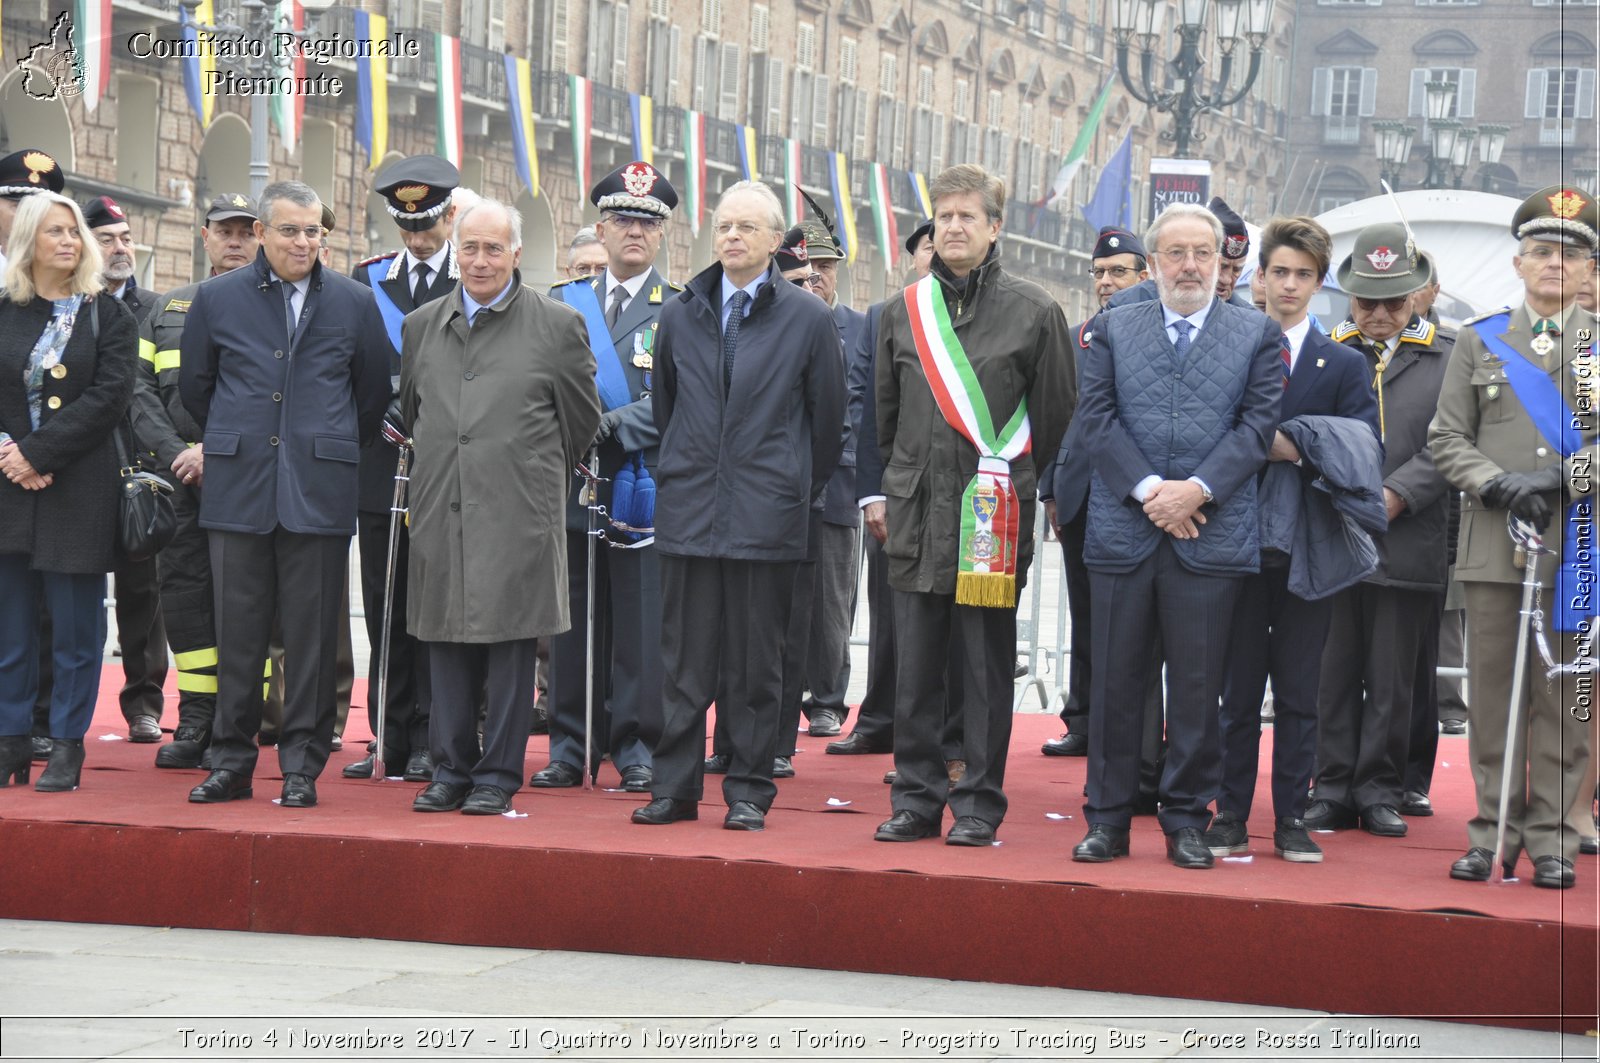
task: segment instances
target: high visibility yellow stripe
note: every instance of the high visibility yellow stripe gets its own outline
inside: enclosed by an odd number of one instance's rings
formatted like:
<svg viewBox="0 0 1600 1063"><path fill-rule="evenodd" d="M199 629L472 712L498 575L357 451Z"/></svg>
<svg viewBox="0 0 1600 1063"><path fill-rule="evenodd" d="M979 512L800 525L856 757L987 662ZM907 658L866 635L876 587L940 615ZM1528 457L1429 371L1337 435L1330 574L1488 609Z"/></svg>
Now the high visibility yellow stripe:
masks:
<svg viewBox="0 0 1600 1063"><path fill-rule="evenodd" d="M264 664L263 676L270 680L272 673L272 664L270 658Z"/></svg>
<svg viewBox="0 0 1600 1063"><path fill-rule="evenodd" d="M151 360L157 373L169 370L178 369L180 365L180 351L176 349L168 349L154 352Z"/></svg>
<svg viewBox="0 0 1600 1063"><path fill-rule="evenodd" d="M141 338L139 342L139 357L146 362L155 363L156 352L154 341Z"/></svg>
<svg viewBox="0 0 1600 1063"><path fill-rule="evenodd" d="M215 646L174 654L174 661L179 671L195 671L206 667L215 668L218 663L218 651Z"/></svg>
<svg viewBox="0 0 1600 1063"><path fill-rule="evenodd" d="M215 694L218 690L218 678L214 675L208 675L179 671L176 680L177 689L181 692L208 693Z"/></svg>

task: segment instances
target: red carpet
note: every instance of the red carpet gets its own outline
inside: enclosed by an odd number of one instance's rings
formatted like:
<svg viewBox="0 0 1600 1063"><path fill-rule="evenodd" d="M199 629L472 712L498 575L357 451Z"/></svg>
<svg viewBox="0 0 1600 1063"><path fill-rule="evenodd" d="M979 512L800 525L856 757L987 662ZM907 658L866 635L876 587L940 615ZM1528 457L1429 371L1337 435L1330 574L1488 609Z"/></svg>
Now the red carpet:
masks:
<svg viewBox="0 0 1600 1063"><path fill-rule="evenodd" d="M371 937L676 956L1214 999L1352 1013L1442 1017L1581 1032L1595 1027L1600 937L1600 862L1582 856L1575 890L1539 891L1528 882L1477 884L1450 881L1447 866L1463 849L1473 802L1464 738L1442 738L1431 819L1412 819L1407 839L1378 839L1358 831L1316 836L1328 855L1323 865L1289 865L1271 852L1268 779L1260 779L1252 854L1198 874L1170 866L1154 819L1136 820L1130 858L1107 865L1072 864L1068 852L1082 834L1083 758L1042 758L1037 746L1061 730L1054 716L1017 716L1007 786L1011 808L995 848L873 843L872 830L888 813L887 756L822 756L825 740L802 737L796 779L783 781L764 834L724 832L717 778L710 778L701 821L653 829L629 824L627 814L645 798L616 792L522 790L513 803L524 818L413 815L408 808L419 784L344 781L336 769L360 757L367 729L354 711L347 742L319 783L320 808L281 809L274 752L264 751L253 800L218 807L188 805L185 794L203 773L153 769L154 746L131 746L115 707L116 669L109 669L79 792L53 796L13 787L0 793L0 916ZM530 740L529 772L546 763L546 741ZM616 786L614 769L603 766L601 785Z"/></svg>

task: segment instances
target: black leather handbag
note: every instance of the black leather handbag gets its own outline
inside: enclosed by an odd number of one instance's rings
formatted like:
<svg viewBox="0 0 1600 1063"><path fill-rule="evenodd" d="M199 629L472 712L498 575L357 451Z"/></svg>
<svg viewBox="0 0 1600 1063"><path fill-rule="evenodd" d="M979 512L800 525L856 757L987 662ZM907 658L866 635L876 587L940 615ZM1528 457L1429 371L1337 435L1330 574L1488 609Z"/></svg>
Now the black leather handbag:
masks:
<svg viewBox="0 0 1600 1063"><path fill-rule="evenodd" d="M156 474L144 470L131 458L127 437L131 435L131 426L125 417L114 430L119 471L119 507L117 531L117 555L124 561L142 561L153 557L174 538L177 528L176 514L170 496L174 489L168 481Z"/></svg>

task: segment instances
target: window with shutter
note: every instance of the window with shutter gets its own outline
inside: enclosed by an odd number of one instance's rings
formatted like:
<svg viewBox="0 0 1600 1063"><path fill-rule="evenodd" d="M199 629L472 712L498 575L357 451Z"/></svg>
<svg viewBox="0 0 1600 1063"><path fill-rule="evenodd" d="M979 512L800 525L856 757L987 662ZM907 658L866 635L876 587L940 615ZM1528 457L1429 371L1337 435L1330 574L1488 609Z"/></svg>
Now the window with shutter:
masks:
<svg viewBox="0 0 1600 1063"><path fill-rule="evenodd" d="M971 113L970 83L965 79L956 79L953 96L953 112L957 116L965 120Z"/></svg>
<svg viewBox="0 0 1600 1063"><path fill-rule="evenodd" d="M813 88L812 75L807 71L796 69L792 75L792 86L789 103L789 117L787 135L802 141L809 140L812 120Z"/></svg>
<svg viewBox="0 0 1600 1063"><path fill-rule="evenodd" d="M840 38L840 69L839 76L842 83L854 85L857 77L858 42L852 38Z"/></svg>
<svg viewBox="0 0 1600 1063"><path fill-rule="evenodd" d="M1370 68L1350 67L1319 68L1313 82L1325 86L1321 112L1324 116L1324 142L1332 144L1352 144L1360 141L1361 118L1371 114L1371 106L1375 91L1376 72Z"/></svg>
<svg viewBox="0 0 1600 1063"><path fill-rule="evenodd" d="M549 39L550 45L550 68L563 74L570 71L569 40L569 0L550 0L549 7L551 19Z"/></svg>
<svg viewBox="0 0 1600 1063"><path fill-rule="evenodd" d="M1052 155L1060 155L1065 149L1065 120L1059 116L1051 116L1050 125L1049 150Z"/></svg>
<svg viewBox="0 0 1600 1063"><path fill-rule="evenodd" d="M946 134L946 117L942 114L934 114L932 123L931 150L927 173L931 175L936 174L944 169Z"/></svg>
<svg viewBox="0 0 1600 1063"><path fill-rule="evenodd" d="M670 21L671 17L671 0L650 0L650 14L652 18Z"/></svg>
<svg viewBox="0 0 1600 1063"><path fill-rule="evenodd" d="M1426 83L1431 82L1445 82L1454 86L1456 91L1445 117L1452 119L1473 117L1475 108L1475 71L1457 67L1430 67L1412 69L1408 113L1411 117L1425 117L1427 113Z"/></svg>
<svg viewBox="0 0 1600 1063"><path fill-rule="evenodd" d="M897 56L891 53L879 55L879 74L880 80L879 91L888 94L893 94L898 91Z"/></svg>
<svg viewBox="0 0 1600 1063"><path fill-rule="evenodd" d="M701 27L702 33L712 37L720 37L722 20L722 0L702 0L702 12Z"/></svg>
<svg viewBox="0 0 1600 1063"><path fill-rule="evenodd" d="M988 126L992 129L997 129L1004 124L1004 115L1003 94L996 90L990 90L988 96L988 105L986 121Z"/></svg>
<svg viewBox="0 0 1600 1063"><path fill-rule="evenodd" d="M720 71L718 85L718 117L725 121L738 122L742 68L741 58L742 50L738 44L724 43L719 46L720 54Z"/></svg>
<svg viewBox="0 0 1600 1063"><path fill-rule="evenodd" d="M891 165L891 157L893 150L894 119L894 100L890 95L880 94L877 110L876 151L877 160Z"/></svg>
<svg viewBox="0 0 1600 1063"><path fill-rule="evenodd" d="M1570 68L1552 67L1528 71L1527 116L1540 120L1539 143L1549 145L1562 145L1575 143L1577 121L1592 122L1595 112L1596 71L1592 68Z"/></svg>
<svg viewBox="0 0 1600 1063"><path fill-rule="evenodd" d="M905 102L896 100L894 107L893 145L891 153L892 159L886 157L883 161L889 165L903 168L905 164L905 146L907 142L907 132L908 112Z"/></svg>
<svg viewBox="0 0 1600 1063"><path fill-rule="evenodd" d="M854 156L861 159L866 153L867 143L866 110L868 102L866 93L858 90L853 93L855 100L854 131Z"/></svg>
<svg viewBox="0 0 1600 1063"><path fill-rule="evenodd" d="M816 144L830 145L829 132L829 118L832 106L831 97L832 93L830 76L823 74L813 75L812 94L813 92L811 141Z"/></svg>
<svg viewBox="0 0 1600 1063"><path fill-rule="evenodd" d="M765 5L754 5L751 10L750 46L752 53L763 53L768 50L770 33L770 8Z"/></svg>
<svg viewBox="0 0 1600 1063"><path fill-rule="evenodd" d="M630 90L628 61L629 49L629 8L627 2L615 4L614 10L613 52L611 70L611 84L616 87Z"/></svg>
<svg viewBox="0 0 1600 1063"><path fill-rule="evenodd" d="M588 43L585 74L592 77L606 77L610 70L610 47L613 24L609 4L604 0L590 0ZM465 0L463 7L463 20L474 17L476 13L470 9L474 6L474 0Z"/></svg>
<svg viewBox="0 0 1600 1063"><path fill-rule="evenodd" d="M703 36L696 36L694 43L691 98L691 109L705 113L713 110L716 98L715 93L714 43Z"/></svg>
<svg viewBox="0 0 1600 1063"><path fill-rule="evenodd" d="M926 65L922 65L918 67L917 88L917 103L919 107L929 108L933 107L934 87L934 76L933 67Z"/></svg>
<svg viewBox="0 0 1600 1063"><path fill-rule="evenodd" d="M815 62L816 38L816 25L803 23L797 27L796 46L796 67L808 71L814 68Z"/></svg>

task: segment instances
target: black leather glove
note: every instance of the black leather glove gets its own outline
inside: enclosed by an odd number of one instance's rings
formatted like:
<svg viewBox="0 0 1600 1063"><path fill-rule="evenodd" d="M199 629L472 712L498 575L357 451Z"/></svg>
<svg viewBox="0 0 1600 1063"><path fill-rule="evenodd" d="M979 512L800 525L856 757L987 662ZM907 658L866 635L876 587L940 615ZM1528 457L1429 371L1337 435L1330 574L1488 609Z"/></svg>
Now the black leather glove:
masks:
<svg viewBox="0 0 1600 1063"><path fill-rule="evenodd" d="M620 424L622 418L619 410L611 410L602 414L593 445L597 446L611 438Z"/></svg>
<svg viewBox="0 0 1600 1063"><path fill-rule="evenodd" d="M397 448L408 444L408 433L406 429L400 400L397 395L391 401L384 415L381 428L381 434L384 440Z"/></svg>
<svg viewBox="0 0 1600 1063"><path fill-rule="evenodd" d="M1543 495L1562 489L1564 482L1564 468L1558 464L1534 473L1507 472L1483 485L1479 492L1484 502L1492 508L1509 510L1514 516L1532 523L1541 533L1549 525L1552 515L1550 505Z"/></svg>

